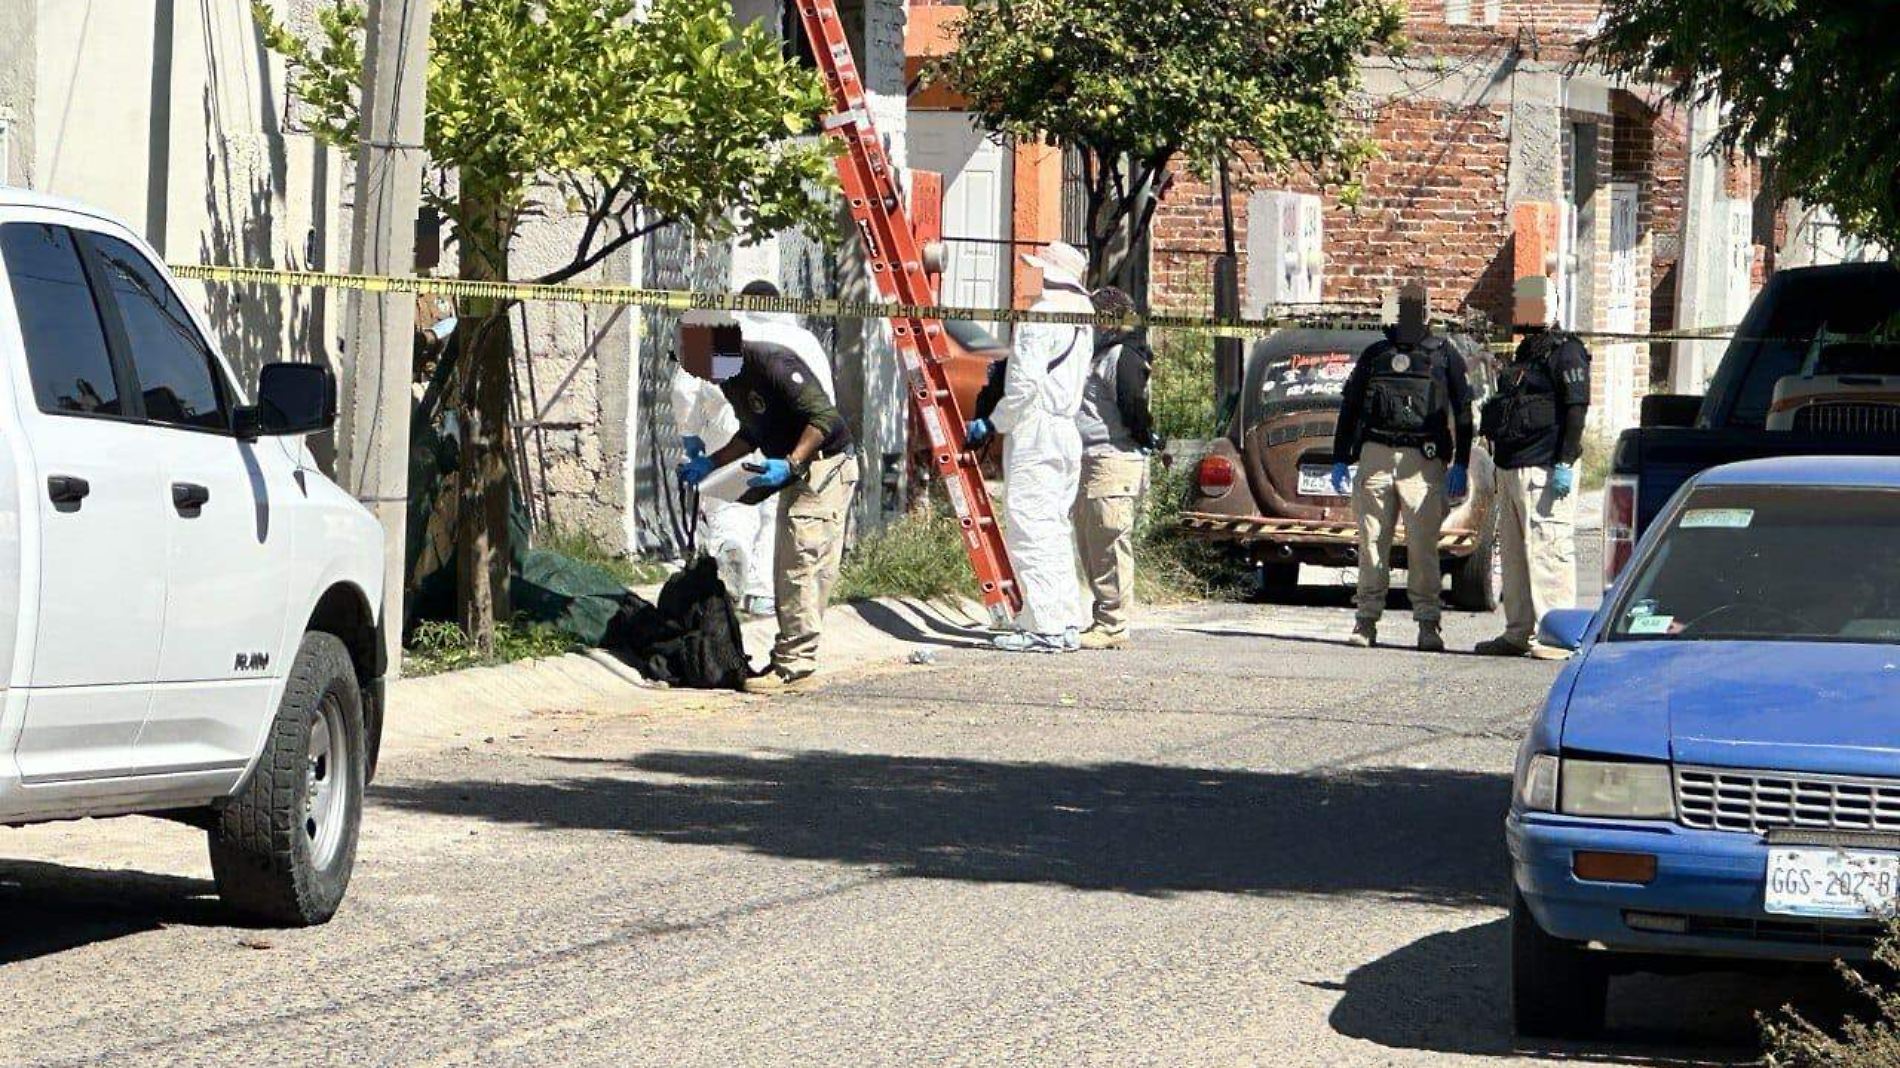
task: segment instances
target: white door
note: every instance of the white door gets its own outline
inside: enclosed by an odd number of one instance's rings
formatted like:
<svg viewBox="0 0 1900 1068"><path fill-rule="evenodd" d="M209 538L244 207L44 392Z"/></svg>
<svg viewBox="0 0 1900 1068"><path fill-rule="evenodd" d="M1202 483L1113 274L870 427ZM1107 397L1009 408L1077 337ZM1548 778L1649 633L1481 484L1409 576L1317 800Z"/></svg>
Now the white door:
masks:
<svg viewBox="0 0 1900 1068"><path fill-rule="evenodd" d="M243 766L253 753L268 717L273 680L289 667L276 662L284 628L291 554L287 525L272 513L288 494L301 492L283 447L275 440L241 442L230 431L235 396L229 378L198 325L161 272L140 250L111 236L92 235L106 284L108 315L116 315L143 401L143 415L162 442L158 462L162 493L166 588L163 634L151 709L134 753L141 771L155 773Z"/></svg>
<svg viewBox="0 0 1900 1068"><path fill-rule="evenodd" d="M940 173L943 177L943 229L945 238L969 238L973 241L946 241L946 266L941 297L944 303L990 308L1009 306L1010 248L1004 241L1010 236L1010 158L1003 146L973 127L965 112L911 112L908 121L908 160L912 167Z"/></svg>
<svg viewBox="0 0 1900 1068"><path fill-rule="evenodd" d="M147 713L160 650L165 594L165 540L155 431L136 421L123 368L115 366L75 234L62 226L33 222L0 224L0 248L27 361L13 370L20 415L33 456L38 507L38 588L22 588L37 607L24 724L15 748L21 774L31 781L122 775L135 768L134 745Z"/></svg>

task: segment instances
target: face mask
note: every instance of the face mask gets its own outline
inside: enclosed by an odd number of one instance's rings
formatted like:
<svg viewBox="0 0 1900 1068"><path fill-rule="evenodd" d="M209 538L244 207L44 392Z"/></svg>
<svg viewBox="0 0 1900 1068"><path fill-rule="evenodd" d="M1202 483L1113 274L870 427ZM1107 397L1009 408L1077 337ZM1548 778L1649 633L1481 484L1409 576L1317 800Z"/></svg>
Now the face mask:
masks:
<svg viewBox="0 0 1900 1068"><path fill-rule="evenodd" d="M743 366L743 357L738 355L724 355L716 354L711 357L710 374L711 380L715 382L723 382L736 376L741 370Z"/></svg>

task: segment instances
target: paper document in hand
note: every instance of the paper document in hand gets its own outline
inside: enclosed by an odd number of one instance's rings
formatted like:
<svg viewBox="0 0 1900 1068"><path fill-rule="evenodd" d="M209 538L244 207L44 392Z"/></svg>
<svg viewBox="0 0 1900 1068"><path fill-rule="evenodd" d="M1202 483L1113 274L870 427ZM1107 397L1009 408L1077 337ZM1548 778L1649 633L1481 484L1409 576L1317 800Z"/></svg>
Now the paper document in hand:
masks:
<svg viewBox="0 0 1900 1068"><path fill-rule="evenodd" d="M756 453L743 460L726 465L705 478L698 487L702 499L736 502L749 490L748 480L756 474L746 469L746 463L758 462Z"/></svg>

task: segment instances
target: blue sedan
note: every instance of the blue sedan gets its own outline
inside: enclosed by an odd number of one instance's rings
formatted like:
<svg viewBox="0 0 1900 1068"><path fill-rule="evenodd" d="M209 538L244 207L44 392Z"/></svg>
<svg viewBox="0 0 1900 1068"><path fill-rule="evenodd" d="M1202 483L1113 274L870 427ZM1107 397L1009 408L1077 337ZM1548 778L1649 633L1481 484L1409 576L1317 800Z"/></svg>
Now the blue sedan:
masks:
<svg viewBox="0 0 1900 1068"><path fill-rule="evenodd" d="M1581 1038L1601 1028L1610 975L1716 958L1823 960L1867 955L1885 915L1900 898L1900 459L1807 457L1755 461L1708 470L1684 487L1644 538L1631 565L1597 611L1552 611L1543 622L1541 638L1577 653L1556 681L1519 754L1507 836L1513 866L1512 937L1514 1021L1521 1035Z"/></svg>

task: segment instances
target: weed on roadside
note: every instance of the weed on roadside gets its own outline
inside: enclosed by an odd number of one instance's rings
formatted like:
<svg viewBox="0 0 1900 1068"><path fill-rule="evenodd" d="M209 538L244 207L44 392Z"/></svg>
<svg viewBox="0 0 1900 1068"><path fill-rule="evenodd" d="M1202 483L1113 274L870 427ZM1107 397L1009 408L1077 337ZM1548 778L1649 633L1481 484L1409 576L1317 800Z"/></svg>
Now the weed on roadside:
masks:
<svg viewBox="0 0 1900 1068"><path fill-rule="evenodd" d="M517 622L497 624L495 654L485 658L478 654L458 623L446 621L423 621L414 628L403 656L402 674L406 677L425 676L472 667L493 665L562 655L581 647L572 637L546 624Z"/></svg>
<svg viewBox="0 0 1900 1068"><path fill-rule="evenodd" d="M1593 491L1602 489L1606 482L1610 470L1615 442L1613 438L1599 431L1593 431L1585 434L1578 473L1582 489Z"/></svg>
<svg viewBox="0 0 1900 1068"><path fill-rule="evenodd" d="M548 525L537 530L534 539L536 547L567 556L605 571L630 588L661 583L670 573L670 569L659 561L632 557L610 550L592 533L579 528L565 528Z"/></svg>
<svg viewBox="0 0 1900 1068"><path fill-rule="evenodd" d="M1247 591L1247 570L1228 547L1198 538L1188 533L1179 518L1189 487L1189 464L1178 463L1168 469L1157 460L1150 463L1150 484L1143 500L1134 538L1137 599L1144 603L1174 603L1197 600L1241 599Z"/></svg>
<svg viewBox="0 0 1900 1068"><path fill-rule="evenodd" d="M963 546L959 524L945 511L934 507L902 516L884 529L860 539L845 559L833 597L838 601L894 596L926 599L975 593L975 580Z"/></svg>
<svg viewBox="0 0 1900 1068"><path fill-rule="evenodd" d="M1876 948L1873 968L1856 968L1843 963L1836 965L1850 990L1872 1012L1850 1017L1834 1031L1825 1030L1810 1021L1790 1006L1762 1017L1766 1064L1774 1068L1889 1068L1900 1063L1900 984L1900 925L1889 919L1886 933Z"/></svg>

